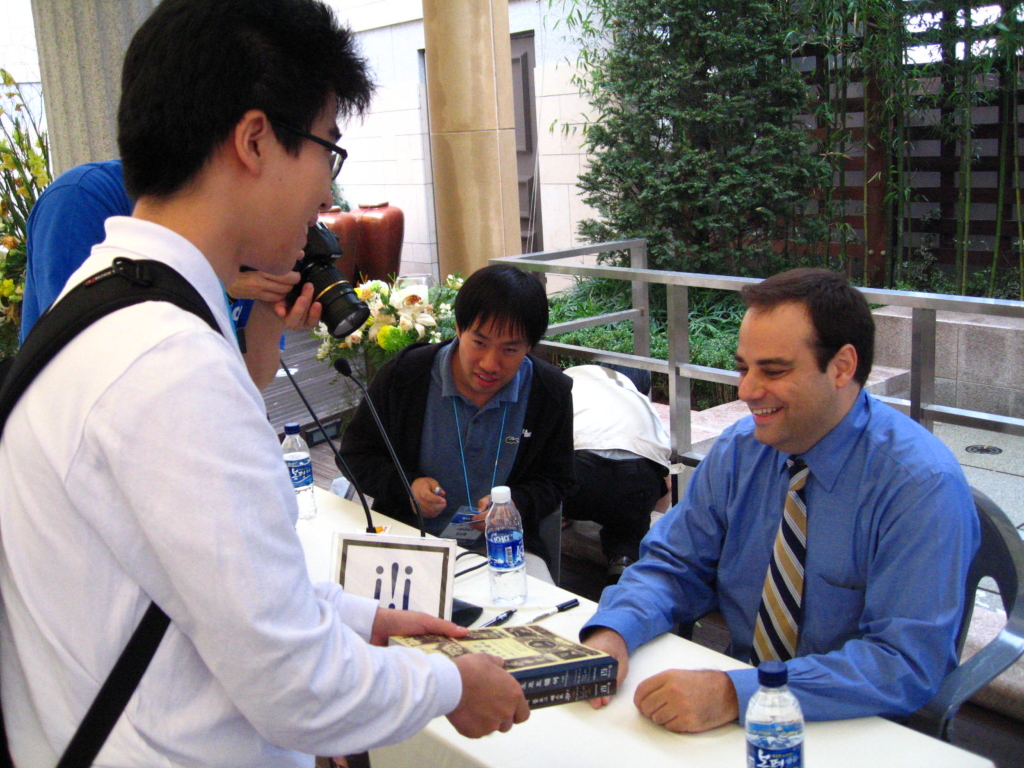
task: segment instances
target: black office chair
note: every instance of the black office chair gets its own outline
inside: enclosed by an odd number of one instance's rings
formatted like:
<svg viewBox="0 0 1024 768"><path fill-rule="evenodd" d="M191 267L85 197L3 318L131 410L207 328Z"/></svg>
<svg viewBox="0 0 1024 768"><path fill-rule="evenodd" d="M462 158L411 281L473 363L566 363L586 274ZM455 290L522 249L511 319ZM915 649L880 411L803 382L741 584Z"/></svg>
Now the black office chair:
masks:
<svg viewBox="0 0 1024 768"><path fill-rule="evenodd" d="M1007 624L1000 634L945 678L935 696L908 720L907 726L946 741L951 741L953 719L961 705L1005 670L1024 654L1024 545L1018 532L1002 510L982 492L972 489L981 527L981 542L968 574L963 617L957 644L958 655L962 652L973 613L976 590L981 579L989 575L996 581L1007 616Z"/></svg>
<svg viewBox="0 0 1024 768"><path fill-rule="evenodd" d="M545 516L539 521L540 537L549 553L548 567L555 585L560 584L560 567L562 520L562 507L560 503L555 511Z"/></svg>

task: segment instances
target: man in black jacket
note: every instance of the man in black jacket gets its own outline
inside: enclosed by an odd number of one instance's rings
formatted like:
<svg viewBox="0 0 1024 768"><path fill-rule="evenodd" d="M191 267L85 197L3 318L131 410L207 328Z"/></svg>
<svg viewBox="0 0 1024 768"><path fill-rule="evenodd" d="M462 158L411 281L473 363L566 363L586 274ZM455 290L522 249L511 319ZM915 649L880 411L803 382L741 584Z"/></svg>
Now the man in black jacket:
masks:
<svg viewBox="0 0 1024 768"><path fill-rule="evenodd" d="M411 345L380 370L370 387L370 394L396 450L426 520L427 532L441 533L459 508L486 511L492 486L508 485L523 519L527 551L550 562L559 554L547 551L539 535L539 520L555 510L574 485L571 380L555 367L528 354L547 329L548 303L543 286L533 277L510 265L486 266L467 278L454 303L458 338L443 344ZM364 401L344 434L341 451L363 489L374 498L374 509L414 525L415 513ZM528 571L537 568L528 556Z"/></svg>

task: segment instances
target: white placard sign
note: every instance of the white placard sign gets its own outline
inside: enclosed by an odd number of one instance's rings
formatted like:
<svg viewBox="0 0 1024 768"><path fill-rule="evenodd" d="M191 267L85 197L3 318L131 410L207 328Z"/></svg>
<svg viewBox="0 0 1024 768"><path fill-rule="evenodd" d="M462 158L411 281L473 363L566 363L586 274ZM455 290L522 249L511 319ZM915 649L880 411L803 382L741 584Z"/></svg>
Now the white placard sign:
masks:
<svg viewBox="0 0 1024 768"><path fill-rule="evenodd" d="M340 533L335 533L333 571L336 579L348 593L376 599L381 607L420 611L446 619L451 619L453 587L457 543L453 540L360 533Z"/></svg>

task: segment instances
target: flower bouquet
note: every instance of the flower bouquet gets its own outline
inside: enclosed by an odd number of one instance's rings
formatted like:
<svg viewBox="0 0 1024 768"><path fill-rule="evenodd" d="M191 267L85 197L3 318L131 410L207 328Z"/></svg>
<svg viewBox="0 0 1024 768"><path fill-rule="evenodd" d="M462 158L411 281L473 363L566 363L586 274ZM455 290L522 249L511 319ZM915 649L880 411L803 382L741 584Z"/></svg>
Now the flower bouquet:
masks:
<svg viewBox="0 0 1024 768"><path fill-rule="evenodd" d="M441 285L431 288L424 285L403 285L399 279L392 284L378 280L364 282L355 287L356 294L370 308L370 316L362 327L343 339L335 339L322 323L311 332L322 341L315 357L332 365L339 358L363 362L366 383L372 380L378 369L405 347L418 341L437 343L455 336L454 299L463 282L463 277L450 274Z"/></svg>
<svg viewBox="0 0 1024 768"><path fill-rule="evenodd" d="M26 264L26 229L29 212L43 190L50 182L49 148L46 133L39 118L30 110L20 86L6 70L0 68L0 358L17 350Z"/></svg>

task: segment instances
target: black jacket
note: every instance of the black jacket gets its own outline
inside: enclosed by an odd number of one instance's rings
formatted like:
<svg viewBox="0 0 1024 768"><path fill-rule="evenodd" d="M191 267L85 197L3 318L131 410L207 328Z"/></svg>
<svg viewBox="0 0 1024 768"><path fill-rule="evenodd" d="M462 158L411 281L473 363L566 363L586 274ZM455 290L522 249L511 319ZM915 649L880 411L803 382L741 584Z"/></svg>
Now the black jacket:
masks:
<svg viewBox="0 0 1024 768"><path fill-rule="evenodd" d="M547 559L549 555L539 536L539 520L556 509L575 484L572 419L571 380L557 368L531 355L534 369L523 427L525 431L507 482L514 501L522 516L527 550ZM368 389L410 482L423 474L419 467L420 448L432 367L436 354L445 345L420 343L407 347L380 369ZM374 497L374 509L398 520L415 525L415 514L366 403L361 402L343 437L341 452L365 493Z"/></svg>

